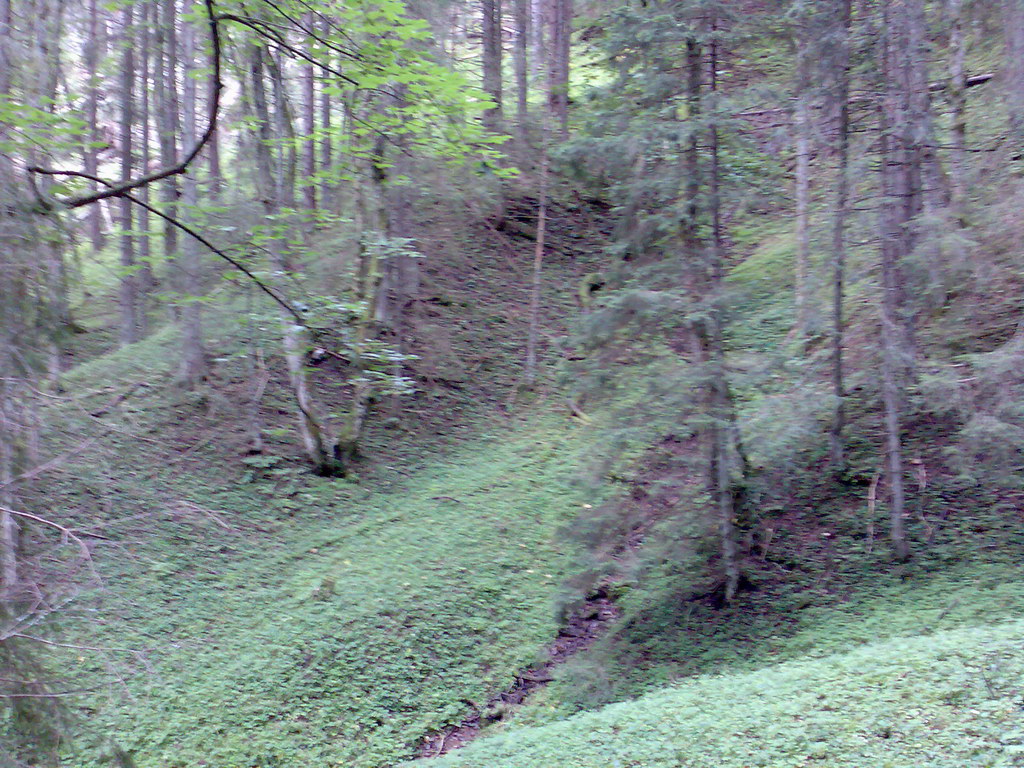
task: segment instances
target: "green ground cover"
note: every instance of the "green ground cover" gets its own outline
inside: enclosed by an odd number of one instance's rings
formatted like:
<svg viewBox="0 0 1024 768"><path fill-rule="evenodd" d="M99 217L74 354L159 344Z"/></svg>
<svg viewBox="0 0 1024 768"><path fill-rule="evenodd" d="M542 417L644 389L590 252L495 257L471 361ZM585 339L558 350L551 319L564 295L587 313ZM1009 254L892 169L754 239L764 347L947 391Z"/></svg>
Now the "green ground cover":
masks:
<svg viewBox="0 0 1024 768"><path fill-rule="evenodd" d="M968 766L1011 766L1024 764L1024 715L1021 697L1024 692L1024 622L1018 620L985 627L968 627L929 635L872 642L850 652L779 664L752 672L703 676L663 691L544 726L515 730L481 741L426 765L449 768L590 768L635 767L798 768L824 766L859 768L964 768Z"/></svg>

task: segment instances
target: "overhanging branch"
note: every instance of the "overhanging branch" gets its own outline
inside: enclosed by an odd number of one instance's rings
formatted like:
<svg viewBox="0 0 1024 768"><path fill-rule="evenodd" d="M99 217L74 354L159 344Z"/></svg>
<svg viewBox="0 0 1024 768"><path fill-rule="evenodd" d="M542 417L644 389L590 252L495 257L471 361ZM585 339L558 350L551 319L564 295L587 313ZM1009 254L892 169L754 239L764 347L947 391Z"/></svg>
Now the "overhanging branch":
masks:
<svg viewBox="0 0 1024 768"><path fill-rule="evenodd" d="M177 163L141 177L116 184L103 182L108 188L58 201L62 206L73 209L111 198L122 196L131 191L169 177L184 173L210 140L216 130L220 107L220 96L224 86L221 80L221 43L218 17L215 11L213 0L204 0L210 30L212 69L209 84L210 93L208 119L206 129L193 146ZM82 173L53 170L31 167L29 172L50 175L76 176L101 181Z"/></svg>

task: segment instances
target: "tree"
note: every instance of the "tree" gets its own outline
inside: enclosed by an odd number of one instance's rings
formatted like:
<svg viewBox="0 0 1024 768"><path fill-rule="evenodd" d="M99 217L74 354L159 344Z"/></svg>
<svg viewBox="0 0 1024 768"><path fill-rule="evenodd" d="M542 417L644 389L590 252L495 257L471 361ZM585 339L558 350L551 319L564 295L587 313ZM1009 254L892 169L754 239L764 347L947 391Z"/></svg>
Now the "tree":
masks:
<svg viewBox="0 0 1024 768"><path fill-rule="evenodd" d="M178 155L178 138L180 131L178 88L178 75L177 14L175 0L153 0L157 3L155 32L157 56L154 71L154 98L157 115L157 134L161 167L171 167ZM163 228L163 259L171 271L173 287L178 283L177 269L179 230L169 221L165 220ZM169 175L159 182L162 210L170 217L175 217L180 190L176 175ZM173 310L176 314L179 308L174 304Z"/></svg>
<svg viewBox="0 0 1024 768"><path fill-rule="evenodd" d="M133 135L135 124L135 95L134 6L126 5L121 14L121 43L120 118L119 151L122 182L128 182L134 175ZM138 273L136 268L135 237L133 230L133 204L126 198L122 198L119 203L120 215L120 262L121 270L119 302L120 318L120 339L123 346L140 340L139 329L138 306L139 302Z"/></svg>
<svg viewBox="0 0 1024 768"><path fill-rule="evenodd" d="M734 157L738 137L730 110L730 96L720 85L730 63L722 56L723 39L735 44L734 22L721 4L686 3L619 10L609 21L601 45L602 58L614 66L612 83L592 97L600 109L574 157L610 184L609 194L622 215L618 251L621 257L619 288L588 312L579 341L591 355L580 365L602 382L615 375L601 365L605 352L613 360L623 344L652 362L630 372L660 397L631 399L621 418L643 420L649 444L672 439L694 445L690 460L701 490L682 503L690 535L718 552L704 564L722 603L734 601L743 580L740 534L749 469L739 432L730 379L727 346L730 299L725 279L729 242L725 210L743 174L721 149L727 140ZM637 39L651 42L637 47Z"/></svg>
<svg viewBox="0 0 1024 768"><path fill-rule="evenodd" d="M852 0L837 0L836 7L830 15L832 19L834 47L825 59L832 74L831 83L832 98L837 114L837 137L836 141L837 163L832 230L832 387L836 404L830 428L830 460L835 474L839 476L845 466L844 433L846 417L846 391L843 354L845 330L844 303L846 259L846 230L849 207L850 112L849 107L850 81L850 31L852 12Z"/></svg>
<svg viewBox="0 0 1024 768"><path fill-rule="evenodd" d="M810 225L810 139L810 114L811 108L809 47L807 23L804 28L797 31L797 70L796 103L794 117L795 169L796 239L795 299L796 309L795 331L801 343L805 341L808 331L809 297Z"/></svg>
<svg viewBox="0 0 1024 768"><path fill-rule="evenodd" d="M525 165L528 154L528 61L530 18L529 0L514 0L515 35L514 50L514 66L516 89L516 126L520 165Z"/></svg>
<svg viewBox="0 0 1024 768"><path fill-rule="evenodd" d="M85 119L87 127L86 144L84 150L84 171L91 176L98 176L98 150L101 143L99 133L100 124L99 117L100 82L99 67L99 55L101 44L98 4L97 0L88 0L88 25L84 45L84 61L87 80ZM92 207L88 215L90 241L95 252L101 250L104 245L102 226L102 210L98 207ZM95 189L95 182L90 182L90 189Z"/></svg>
<svg viewBox="0 0 1024 768"><path fill-rule="evenodd" d="M495 104L484 113L485 124L493 130L497 130L503 121L502 88L503 79L502 74L503 45L502 34L502 0L482 0L482 41L483 45L482 62L482 87Z"/></svg>
<svg viewBox="0 0 1024 768"><path fill-rule="evenodd" d="M964 28L963 0L947 0L946 12L950 28L949 35L948 98L952 113L951 133L952 141L951 206L956 217L962 221L965 213L967 164L966 160L967 146L966 138L967 126L966 102L967 80L965 71L966 43Z"/></svg>
<svg viewBox="0 0 1024 768"><path fill-rule="evenodd" d="M927 78L924 73L924 8L920 0L888 0L882 7L883 35L880 54L881 70L885 77L883 103L880 111L881 183L884 202L880 211L881 239L881 316L883 353L882 390L885 413L886 458L889 493L890 533L896 558L902 562L911 556L904 523L905 507L902 432L907 399L906 388L914 377L916 347L913 313L907 302L904 263L918 245L917 218L925 208L924 169L931 159L925 146L931 139Z"/></svg>
<svg viewBox="0 0 1024 768"><path fill-rule="evenodd" d="M139 111L140 137L139 163L142 169L148 169L151 164L151 100L150 96L151 64L151 48L149 44L151 36L152 18L158 6L150 0L141 6L141 18L138 27L138 47L140 51L140 107ZM138 317L140 336L148 334L149 296L155 285L150 228L150 213L147 207L142 207L138 211L139 246ZM150 203L150 190L148 186L140 190L140 198L146 206Z"/></svg>
<svg viewBox="0 0 1024 768"><path fill-rule="evenodd" d="M570 51L573 11L572 0L548 0L550 4L550 17L551 21L550 42L548 57L548 94L549 106L559 126L562 140L568 139L569 74L570 68Z"/></svg>
<svg viewBox="0 0 1024 768"><path fill-rule="evenodd" d="M1002 19L1005 41L1005 84L1009 115L1010 136L1018 146L1024 142L1024 0L1001 0L1003 11Z"/></svg>
<svg viewBox="0 0 1024 768"><path fill-rule="evenodd" d="M286 155L275 163L271 155L272 131L276 128L281 140L286 118L284 105L278 101L276 110L277 120L272 122L266 87L266 72L269 56L261 44L250 44L249 63L251 106L255 126L256 184L265 217L272 233L270 244L274 269L282 281L292 272L288 242L281 230L288 224L281 219L282 200L294 187L290 186ZM283 348L290 382L296 402L299 431L307 457L318 472L328 476L336 473L335 442L327 433L312 396L305 359L308 342L305 329L286 313L281 314ZM277 79L280 86L280 70Z"/></svg>
<svg viewBox="0 0 1024 768"><path fill-rule="evenodd" d="M314 181L317 165L316 114L315 67L314 63L306 62L302 69L302 121L303 143L302 169L304 177L302 181L303 201L305 207L311 212L317 208L317 191ZM313 17L311 13L304 15L303 23L306 28L313 29ZM312 59L312 50L310 46L306 52Z"/></svg>
<svg viewBox="0 0 1024 768"><path fill-rule="evenodd" d="M182 242L181 255L178 263L181 296L183 303L180 312L182 324L182 349L180 377L188 386L195 386L207 372L202 330L202 282L200 244L195 238L188 237ZM197 142L197 91L195 77L195 33L192 23L186 23L183 28L183 37L180 52L183 65L183 113L182 117L183 141L187 147ZM183 220L194 227L199 224L199 186L195 173L186 174L183 184Z"/></svg>

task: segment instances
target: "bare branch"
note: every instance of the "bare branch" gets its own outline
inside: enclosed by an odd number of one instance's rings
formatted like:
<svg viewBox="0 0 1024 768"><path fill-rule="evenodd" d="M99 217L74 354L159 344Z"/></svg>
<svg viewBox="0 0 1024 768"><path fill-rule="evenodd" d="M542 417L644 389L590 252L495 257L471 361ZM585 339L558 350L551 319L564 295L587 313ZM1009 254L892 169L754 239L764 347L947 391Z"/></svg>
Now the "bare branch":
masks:
<svg viewBox="0 0 1024 768"><path fill-rule="evenodd" d="M208 121L206 128L189 152L175 164L138 178L118 184L102 181L108 188L66 199L60 201L62 206L73 209L106 199L123 196L130 191L169 177L185 173L189 166L211 139L216 129L220 110L220 95L224 87L221 81L221 45L219 25L219 18L215 12L213 0L204 0L208 19L212 49L211 55L212 69L209 84L210 91ZM88 174L33 167L29 167L29 172L35 174L73 176L92 178Z"/></svg>

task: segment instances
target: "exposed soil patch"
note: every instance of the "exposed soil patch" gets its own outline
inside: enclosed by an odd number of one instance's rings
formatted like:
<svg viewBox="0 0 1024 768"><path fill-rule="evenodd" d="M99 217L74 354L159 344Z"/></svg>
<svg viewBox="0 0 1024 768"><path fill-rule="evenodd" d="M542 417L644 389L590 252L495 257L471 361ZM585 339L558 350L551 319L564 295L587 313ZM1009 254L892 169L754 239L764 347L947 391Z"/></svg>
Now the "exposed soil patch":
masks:
<svg viewBox="0 0 1024 768"><path fill-rule="evenodd" d="M423 758L439 756L465 745L479 736L483 727L501 720L509 713L509 708L523 704L534 692L551 682L555 668L573 655L590 647L622 613L604 589L599 587L567 621L547 650L547 661L520 672L507 689L493 696L483 709L478 709L460 723L425 736L418 754Z"/></svg>

